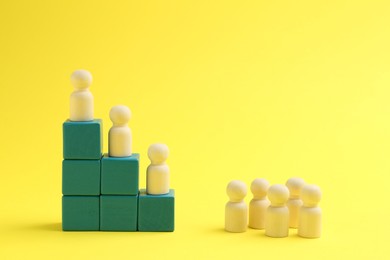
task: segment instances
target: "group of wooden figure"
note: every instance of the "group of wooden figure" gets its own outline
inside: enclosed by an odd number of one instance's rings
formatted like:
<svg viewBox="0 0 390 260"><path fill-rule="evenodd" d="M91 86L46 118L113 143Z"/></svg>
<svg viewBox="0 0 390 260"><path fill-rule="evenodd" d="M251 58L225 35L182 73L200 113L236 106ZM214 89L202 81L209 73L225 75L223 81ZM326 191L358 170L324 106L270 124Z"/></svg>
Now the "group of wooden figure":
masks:
<svg viewBox="0 0 390 260"><path fill-rule="evenodd" d="M321 198L321 191L318 186L310 184L305 184L304 180L297 177L293 177L288 180L285 185L277 184L270 186L267 180L260 178L255 179L250 186L253 197L249 205L249 224L248 221L248 208L244 200L247 193L247 188L244 182L236 180L231 181L227 187L227 194L229 198L225 208L225 230L229 232L245 232L248 226L254 229L265 229L265 236L280 238L289 236L289 228L297 228L297 232L300 237L309 238L319 238L321 235L321 223L322 213L318 205Z"/></svg>
<svg viewBox="0 0 390 260"><path fill-rule="evenodd" d="M109 113L110 118L113 124L109 131L108 144L108 156L122 158L132 156L132 132L128 125L131 115L130 109L124 105L117 105L112 107ZM89 89L92 82L92 76L90 72L85 70L77 70L72 74L71 79L74 89L70 97L70 115L69 120L77 122L90 121L94 120L94 99L92 94ZM147 169L147 193L154 195L168 194L170 190L170 181L169 166L164 162L168 159L169 150L166 144L157 143L150 145L148 152L148 156L151 162Z"/></svg>

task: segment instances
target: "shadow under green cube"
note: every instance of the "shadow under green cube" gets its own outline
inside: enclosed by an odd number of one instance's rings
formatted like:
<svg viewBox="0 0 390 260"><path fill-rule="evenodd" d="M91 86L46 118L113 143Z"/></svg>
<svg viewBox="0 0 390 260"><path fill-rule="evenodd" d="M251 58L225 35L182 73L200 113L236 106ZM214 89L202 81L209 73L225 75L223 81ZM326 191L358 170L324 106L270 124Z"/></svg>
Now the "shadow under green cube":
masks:
<svg viewBox="0 0 390 260"><path fill-rule="evenodd" d="M63 195L100 195L100 160L63 160L62 169L62 191Z"/></svg>
<svg viewBox="0 0 390 260"><path fill-rule="evenodd" d="M64 231L99 231L99 214L100 200L99 196L63 196L62 201L62 227Z"/></svg>
<svg viewBox="0 0 390 260"><path fill-rule="evenodd" d="M138 202L138 230L141 231L157 232L166 231L170 232L174 230L174 213L175 195L174 190L171 189L169 193L162 195L148 195L144 189L140 191Z"/></svg>
<svg viewBox="0 0 390 260"><path fill-rule="evenodd" d="M138 195L139 183L139 154L133 154L129 157L109 157L106 153L101 160L101 194L108 195Z"/></svg>
<svg viewBox="0 0 390 260"><path fill-rule="evenodd" d="M105 231L137 231L138 201L138 195L131 196L123 195L102 195L100 199L100 230Z"/></svg>
<svg viewBox="0 0 390 260"><path fill-rule="evenodd" d="M94 119L96 120L81 122L75 122L68 120L63 123L63 155L64 159L100 159L102 154L102 119Z"/></svg>

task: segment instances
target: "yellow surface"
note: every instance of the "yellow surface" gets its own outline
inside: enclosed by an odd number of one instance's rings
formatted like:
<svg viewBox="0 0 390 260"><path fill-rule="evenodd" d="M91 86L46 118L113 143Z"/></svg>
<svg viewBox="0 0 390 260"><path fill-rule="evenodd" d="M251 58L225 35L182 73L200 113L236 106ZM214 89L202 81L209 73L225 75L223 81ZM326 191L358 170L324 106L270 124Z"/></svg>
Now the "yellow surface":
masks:
<svg viewBox="0 0 390 260"><path fill-rule="evenodd" d="M389 259L390 179L390 3L386 1L124 1L117 3L98 1L2 1L0 5L0 77L1 83L0 106L1 119L0 182L0 259L280 259ZM177 193L176 228L175 233L65 233L61 231L61 190L62 122L67 118L69 97L72 90L69 78L72 71L83 67L93 72L94 82L91 89L95 98L95 116L104 119L105 150L107 150L107 133L111 123L108 117L110 106L126 103L132 110L133 150L141 153L141 187L145 186L146 151L149 144L159 141L169 144L172 185ZM248 184L256 177L264 177L273 183L284 183L290 176L299 176L322 187L323 237L314 241L298 238L295 231L286 239L265 238L263 231L249 230L241 235L223 232L224 206L227 200L225 188L229 180L240 179Z"/></svg>

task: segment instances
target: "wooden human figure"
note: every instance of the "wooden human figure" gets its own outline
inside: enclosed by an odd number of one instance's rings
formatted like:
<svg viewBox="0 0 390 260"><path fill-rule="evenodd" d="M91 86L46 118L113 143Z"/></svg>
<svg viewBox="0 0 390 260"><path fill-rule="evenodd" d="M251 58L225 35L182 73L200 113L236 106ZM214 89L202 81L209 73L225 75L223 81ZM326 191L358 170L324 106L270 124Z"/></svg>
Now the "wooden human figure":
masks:
<svg viewBox="0 0 390 260"><path fill-rule="evenodd" d="M129 108L123 105L118 105L111 108L110 113L110 118L113 124L109 131L109 141L108 139L109 147L109 157L127 157L132 155L132 134L131 130L128 126L128 122L131 116L131 112Z"/></svg>
<svg viewBox="0 0 390 260"><path fill-rule="evenodd" d="M251 191L253 195L253 199L250 201L249 208L249 227L255 229L265 229L265 214L268 207L270 203L267 197L267 193L269 186L268 180L257 178L251 183Z"/></svg>
<svg viewBox="0 0 390 260"><path fill-rule="evenodd" d="M245 183L237 180L232 180L228 185L226 190L229 200L226 204L225 209L225 230L229 232L236 232L234 233L244 232L247 230L248 222L248 208L245 202L243 201L247 193L247 188Z"/></svg>
<svg viewBox="0 0 390 260"><path fill-rule="evenodd" d="M289 233L289 212L287 206L285 205L288 199L289 195L289 191L287 187L280 184L276 184L271 186L268 190L268 197L270 201L271 205L267 209L266 213L265 226L265 233L267 236L274 237L278 238L287 237Z"/></svg>
<svg viewBox="0 0 390 260"><path fill-rule="evenodd" d="M164 144L153 144L149 146L148 152L148 156L151 162L147 169L147 193L153 195L165 194L169 193L170 183L170 173L169 168L165 161L167 160L169 152L168 146Z"/></svg>
<svg viewBox="0 0 390 260"><path fill-rule="evenodd" d="M300 178L296 177L294 177L287 180L286 185L289 190L290 194L290 196L287 202L287 206L289 210L289 227L292 228L298 228L299 212L300 208L303 204L301 199L300 196L302 188L305 184L304 180Z"/></svg>
<svg viewBox="0 0 390 260"><path fill-rule="evenodd" d="M305 185L302 189L301 196L303 203L303 205L300 210L299 218L298 231L298 235L305 238L319 238L321 235L322 223L322 212L318 205L322 195L319 187L315 185Z"/></svg>
<svg viewBox="0 0 390 260"><path fill-rule="evenodd" d="M70 97L70 112L69 121L90 121L94 119L94 99L92 93L88 90L92 82L92 77L91 73L85 70L77 70L72 73L71 78L71 82L74 86L74 90Z"/></svg>

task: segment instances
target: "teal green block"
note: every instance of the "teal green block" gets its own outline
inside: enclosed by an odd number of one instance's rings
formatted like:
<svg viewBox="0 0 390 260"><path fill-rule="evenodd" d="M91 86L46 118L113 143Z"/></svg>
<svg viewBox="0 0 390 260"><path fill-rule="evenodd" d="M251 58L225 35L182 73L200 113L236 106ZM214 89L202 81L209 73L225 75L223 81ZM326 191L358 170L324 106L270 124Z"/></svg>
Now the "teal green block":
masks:
<svg viewBox="0 0 390 260"><path fill-rule="evenodd" d="M62 169L62 191L63 195L100 195L100 160L63 160Z"/></svg>
<svg viewBox="0 0 390 260"><path fill-rule="evenodd" d="M171 189L169 193L164 195L148 195L145 190L141 190L139 195L138 208L138 230L141 231L157 232L168 231L174 231L174 213L175 195L174 190Z"/></svg>
<svg viewBox="0 0 390 260"><path fill-rule="evenodd" d="M133 196L121 195L102 195L100 198L100 230L105 231L137 231L138 203L138 195Z"/></svg>
<svg viewBox="0 0 390 260"><path fill-rule="evenodd" d="M129 157L109 157L106 153L101 160L101 194L108 195L137 195L139 187L139 154L134 154Z"/></svg>
<svg viewBox="0 0 390 260"><path fill-rule="evenodd" d="M96 119L95 120L83 122L73 122L68 120L63 123L63 155L64 159L100 159L102 155L102 119Z"/></svg>
<svg viewBox="0 0 390 260"><path fill-rule="evenodd" d="M100 200L99 196L62 196L62 227L64 231L99 231L99 214Z"/></svg>

